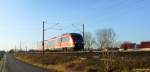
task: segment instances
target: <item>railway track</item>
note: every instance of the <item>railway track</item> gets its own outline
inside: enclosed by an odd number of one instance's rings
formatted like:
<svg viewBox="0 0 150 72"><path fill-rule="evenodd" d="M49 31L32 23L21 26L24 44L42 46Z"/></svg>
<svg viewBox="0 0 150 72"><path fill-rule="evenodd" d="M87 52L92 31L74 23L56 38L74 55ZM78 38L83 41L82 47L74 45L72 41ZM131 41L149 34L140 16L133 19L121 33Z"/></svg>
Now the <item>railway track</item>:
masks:
<svg viewBox="0 0 150 72"><path fill-rule="evenodd" d="M61 51L59 52L45 52L45 54L77 54L90 53L99 53L100 54L105 52L112 53L150 53L150 51L76 51L68 52L70 51L67 52L63 51L65 52ZM26 52L30 54L31 53L31 54L34 53L32 54L37 53L42 53L42 50L41 52ZM24 51L24 53L25 53L25 52Z"/></svg>

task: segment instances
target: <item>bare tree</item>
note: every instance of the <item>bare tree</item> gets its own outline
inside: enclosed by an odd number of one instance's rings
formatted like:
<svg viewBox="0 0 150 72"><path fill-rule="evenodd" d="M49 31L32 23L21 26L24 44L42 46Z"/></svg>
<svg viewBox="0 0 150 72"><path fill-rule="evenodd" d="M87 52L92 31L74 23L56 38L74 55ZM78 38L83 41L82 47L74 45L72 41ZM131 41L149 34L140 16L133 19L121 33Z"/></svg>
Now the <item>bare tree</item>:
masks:
<svg viewBox="0 0 150 72"><path fill-rule="evenodd" d="M115 42L116 40L115 35L116 37L115 31L114 33L113 29L109 28L110 29L101 29L97 30L97 44L98 48L103 49L106 51L102 52L102 59L101 59L105 66L105 70L104 68L105 72L112 72L114 63L114 59L116 56L117 55L113 52L112 51L111 49L115 46Z"/></svg>
<svg viewBox="0 0 150 72"><path fill-rule="evenodd" d="M97 30L97 42L98 48L104 49L108 48L112 48L116 40L115 39L116 34L115 33L113 30L114 29L108 28L110 29L101 29Z"/></svg>
<svg viewBox="0 0 150 72"><path fill-rule="evenodd" d="M95 42L93 36L92 38L92 34L90 32L86 32L85 35L84 39L85 41L85 49L86 47L89 51L90 49L91 47L92 49L92 46L94 43Z"/></svg>
<svg viewBox="0 0 150 72"><path fill-rule="evenodd" d="M114 47L119 48L121 47L122 43L121 41L117 41L116 43L115 41Z"/></svg>

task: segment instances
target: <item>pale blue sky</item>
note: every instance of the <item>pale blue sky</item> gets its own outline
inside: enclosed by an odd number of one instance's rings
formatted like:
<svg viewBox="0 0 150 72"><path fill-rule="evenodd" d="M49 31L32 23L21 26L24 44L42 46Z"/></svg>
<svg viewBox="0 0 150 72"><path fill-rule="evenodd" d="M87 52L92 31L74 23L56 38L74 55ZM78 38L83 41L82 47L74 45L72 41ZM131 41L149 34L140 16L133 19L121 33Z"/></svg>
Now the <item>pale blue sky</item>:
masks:
<svg viewBox="0 0 150 72"><path fill-rule="evenodd" d="M149 29L150 25L150 5L150 1L148 0L0 0L0 50L4 49L8 50L12 48L13 48L16 44L18 49L19 45L19 41L21 40L23 45L23 48L26 44L29 48L35 48L38 41L42 40L42 21L45 20L46 22L46 27L50 27L57 23L59 23L56 28L59 28L64 29L60 31L52 29L46 31L46 38L55 36L59 34L70 32L79 32L70 24L76 24L77 28L82 29L81 25L85 23L85 31L92 32L93 36L97 29L106 28L113 28L117 35L118 40L121 41L131 41L139 43L141 41L150 40L150 33Z"/></svg>

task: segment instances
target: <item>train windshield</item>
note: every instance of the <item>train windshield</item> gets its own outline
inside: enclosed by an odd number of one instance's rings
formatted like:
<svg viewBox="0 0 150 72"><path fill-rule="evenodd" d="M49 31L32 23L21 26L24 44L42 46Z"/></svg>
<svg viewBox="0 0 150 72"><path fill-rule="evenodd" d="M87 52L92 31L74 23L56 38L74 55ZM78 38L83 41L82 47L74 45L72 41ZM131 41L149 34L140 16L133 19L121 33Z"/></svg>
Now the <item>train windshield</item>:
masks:
<svg viewBox="0 0 150 72"><path fill-rule="evenodd" d="M71 34L73 39L74 39L75 42L83 42L83 37L79 34L73 33Z"/></svg>

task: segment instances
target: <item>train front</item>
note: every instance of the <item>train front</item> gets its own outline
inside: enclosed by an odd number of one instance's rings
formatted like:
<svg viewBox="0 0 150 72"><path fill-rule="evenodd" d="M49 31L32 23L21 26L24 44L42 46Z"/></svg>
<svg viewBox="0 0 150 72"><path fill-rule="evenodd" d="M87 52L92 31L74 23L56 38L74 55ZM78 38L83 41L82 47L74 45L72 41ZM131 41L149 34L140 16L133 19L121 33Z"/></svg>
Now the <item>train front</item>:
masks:
<svg viewBox="0 0 150 72"><path fill-rule="evenodd" d="M74 45L74 49L75 51L79 51L84 49L83 42L83 38L81 34L76 33L72 33L69 35L71 35Z"/></svg>

